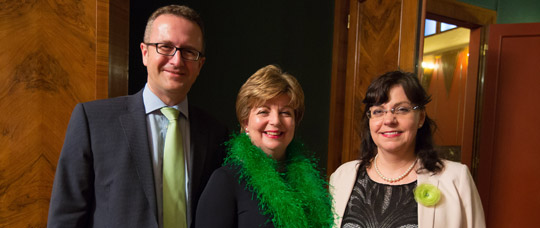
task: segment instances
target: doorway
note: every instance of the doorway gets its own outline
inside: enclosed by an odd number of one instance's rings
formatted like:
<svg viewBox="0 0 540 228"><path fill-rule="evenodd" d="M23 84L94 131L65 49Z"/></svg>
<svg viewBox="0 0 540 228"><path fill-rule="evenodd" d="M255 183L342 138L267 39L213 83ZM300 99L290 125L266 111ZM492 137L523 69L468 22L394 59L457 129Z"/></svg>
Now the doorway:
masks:
<svg viewBox="0 0 540 228"><path fill-rule="evenodd" d="M475 78L468 80L469 45L471 32L469 28L463 27L435 19L425 18L425 25L423 42L424 44L422 61L420 65L419 75L422 85L431 96L432 101L425 107L428 114L437 124L437 130L434 136L437 151L442 158L454 161L461 162L462 150L463 126L465 107L465 97L467 90L467 82L476 84ZM470 77L476 77L476 75L470 75Z"/></svg>
<svg viewBox="0 0 540 228"><path fill-rule="evenodd" d="M467 165L471 171L472 175L476 178L478 162L477 148L480 110L482 104L484 51L486 40L487 26L496 22L496 12L463 3L434 0L427 0L425 4L425 14L422 18L422 28L425 32L421 38L423 51L419 61L424 65L419 64L419 76L428 93L432 95L432 101L427 107L428 113L436 122L439 127L434 137L440 156L446 159L460 162Z"/></svg>

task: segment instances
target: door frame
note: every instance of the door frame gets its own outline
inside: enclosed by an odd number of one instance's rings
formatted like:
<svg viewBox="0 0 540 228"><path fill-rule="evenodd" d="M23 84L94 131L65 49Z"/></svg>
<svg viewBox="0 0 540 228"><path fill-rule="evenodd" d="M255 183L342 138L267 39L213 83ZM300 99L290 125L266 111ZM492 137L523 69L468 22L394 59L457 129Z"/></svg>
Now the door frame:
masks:
<svg viewBox="0 0 540 228"><path fill-rule="evenodd" d="M479 131L480 128L483 96L483 86L485 55L485 49L487 45L486 35L488 26L496 23L496 12L494 11L456 1L442 0L426 0L425 16L421 19L424 21L426 17L467 28L471 30L469 45L469 58L468 75L466 84L462 125L463 131L461 142L461 157L460 162L468 166L476 180L477 169L479 161L478 151Z"/></svg>

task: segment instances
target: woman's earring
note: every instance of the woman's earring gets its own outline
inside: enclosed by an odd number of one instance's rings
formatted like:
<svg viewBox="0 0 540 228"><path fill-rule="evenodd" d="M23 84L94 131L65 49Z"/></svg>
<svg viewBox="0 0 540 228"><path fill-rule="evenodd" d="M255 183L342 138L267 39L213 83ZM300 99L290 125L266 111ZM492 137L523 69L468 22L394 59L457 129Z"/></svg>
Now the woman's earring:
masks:
<svg viewBox="0 0 540 228"><path fill-rule="evenodd" d="M245 130L246 135L249 135L248 129L246 127Z"/></svg>

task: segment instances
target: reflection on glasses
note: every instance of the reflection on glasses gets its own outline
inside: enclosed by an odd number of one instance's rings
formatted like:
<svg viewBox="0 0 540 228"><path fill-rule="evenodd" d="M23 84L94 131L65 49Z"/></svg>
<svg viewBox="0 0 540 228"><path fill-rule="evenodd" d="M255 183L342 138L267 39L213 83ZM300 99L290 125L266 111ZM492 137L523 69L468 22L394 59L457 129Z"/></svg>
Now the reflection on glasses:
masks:
<svg viewBox="0 0 540 228"><path fill-rule="evenodd" d="M189 48L179 48L174 46L170 44L162 43L144 43L147 45L154 45L156 48L156 52L159 54L167 56L174 56L177 51L179 51L182 58L183 59L192 61L196 61L200 59L203 55L202 53L196 50Z"/></svg>
<svg viewBox="0 0 540 228"><path fill-rule="evenodd" d="M382 117L386 115L387 112L390 112L395 115L400 116L404 116L408 114L413 110L417 110L421 107L419 106L413 106L415 107L407 106L399 106L393 108L389 110L381 108L382 107L371 107L366 113L368 118L373 119L377 119Z"/></svg>

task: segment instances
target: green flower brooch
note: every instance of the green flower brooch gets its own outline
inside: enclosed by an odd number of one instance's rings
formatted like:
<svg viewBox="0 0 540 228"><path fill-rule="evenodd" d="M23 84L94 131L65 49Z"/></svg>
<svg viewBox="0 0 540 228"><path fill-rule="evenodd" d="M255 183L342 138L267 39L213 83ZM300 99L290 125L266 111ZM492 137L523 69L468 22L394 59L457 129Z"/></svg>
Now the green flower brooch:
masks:
<svg viewBox="0 0 540 228"><path fill-rule="evenodd" d="M436 205L439 201L441 197L441 193L439 189L435 186L431 184L425 184L425 183L417 186L414 190L414 197L417 202L423 205L428 207Z"/></svg>

